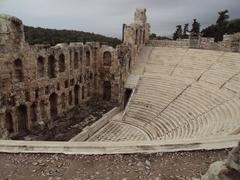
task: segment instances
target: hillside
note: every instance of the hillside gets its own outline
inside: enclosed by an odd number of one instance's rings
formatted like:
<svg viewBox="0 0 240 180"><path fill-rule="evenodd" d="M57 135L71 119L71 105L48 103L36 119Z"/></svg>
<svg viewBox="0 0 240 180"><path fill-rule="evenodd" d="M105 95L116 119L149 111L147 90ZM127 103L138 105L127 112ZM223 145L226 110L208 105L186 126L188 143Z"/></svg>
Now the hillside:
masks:
<svg viewBox="0 0 240 180"><path fill-rule="evenodd" d="M56 45L54 44L65 42L63 43L76 42L102 42L114 47L122 42L119 39L115 38L113 38L97 34L87 32L70 30L60 30L43 28L37 27L37 28L29 26L24 26L25 37L27 42L32 45L35 44L45 44Z"/></svg>

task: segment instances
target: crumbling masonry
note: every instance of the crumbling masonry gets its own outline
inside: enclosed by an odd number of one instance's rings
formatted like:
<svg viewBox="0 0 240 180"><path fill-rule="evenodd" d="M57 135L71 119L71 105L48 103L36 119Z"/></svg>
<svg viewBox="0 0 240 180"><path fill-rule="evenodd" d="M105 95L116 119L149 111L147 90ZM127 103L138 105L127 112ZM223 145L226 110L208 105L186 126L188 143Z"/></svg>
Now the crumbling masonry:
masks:
<svg viewBox="0 0 240 180"><path fill-rule="evenodd" d="M114 48L94 42L85 44L77 42L66 44L58 44L53 47L42 45L29 46L25 41L22 21L14 17L6 15L0 15L0 115L0 139L6 139L16 135L22 135L27 134L35 128L46 126L50 129L55 119L76 106L81 105L93 98L101 98L108 101L115 101L121 105L122 101L125 81L128 76L135 61L141 46L148 43L150 26L147 22L146 13L146 9L138 9L135 14L135 22L130 25L123 25L123 43L114 49Z"/></svg>

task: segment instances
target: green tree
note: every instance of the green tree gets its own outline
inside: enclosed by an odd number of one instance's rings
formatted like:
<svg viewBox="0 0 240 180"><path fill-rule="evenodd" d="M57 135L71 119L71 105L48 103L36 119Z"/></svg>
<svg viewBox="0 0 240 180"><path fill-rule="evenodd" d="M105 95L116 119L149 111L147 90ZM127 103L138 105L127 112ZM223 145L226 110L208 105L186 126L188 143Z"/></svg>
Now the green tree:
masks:
<svg viewBox="0 0 240 180"><path fill-rule="evenodd" d="M174 40L181 39L183 35L182 26L181 25L177 25L176 28L176 30L174 34L173 33L173 38Z"/></svg>
<svg viewBox="0 0 240 180"><path fill-rule="evenodd" d="M184 25L183 36L182 38L185 39L189 38L188 37L187 33L189 32L189 24L188 23Z"/></svg>
<svg viewBox="0 0 240 180"><path fill-rule="evenodd" d="M235 19L228 21L226 30L227 34L231 34L235 33L240 32L240 19Z"/></svg>
<svg viewBox="0 0 240 180"><path fill-rule="evenodd" d="M218 12L219 16L216 22L216 31L215 40L216 42L221 41L223 40L223 36L227 31L227 19L229 19L228 10L224 10L226 11L222 11Z"/></svg>

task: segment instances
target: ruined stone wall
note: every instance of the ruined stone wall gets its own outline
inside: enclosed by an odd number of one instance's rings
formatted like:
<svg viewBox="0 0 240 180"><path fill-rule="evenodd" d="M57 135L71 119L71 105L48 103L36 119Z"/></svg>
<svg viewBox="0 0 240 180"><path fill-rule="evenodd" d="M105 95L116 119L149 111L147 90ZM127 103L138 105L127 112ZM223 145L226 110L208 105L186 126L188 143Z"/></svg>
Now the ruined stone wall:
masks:
<svg viewBox="0 0 240 180"><path fill-rule="evenodd" d="M14 17L5 15L0 15L0 97L0 139L23 134L26 134L31 131L44 127L52 128L54 120L76 106L82 105L93 98L102 99L108 101L114 101L120 104L123 98L124 84L131 70L139 50L148 40L149 30L149 26L146 22L146 10L142 10L135 13L135 18L141 16L140 20L135 19L135 24L128 26L135 31L131 35L127 28L124 29L125 41L115 49L111 47L97 43L80 43L58 44L52 47L45 45L40 45L30 46L25 42L22 21Z"/></svg>
<svg viewBox="0 0 240 180"><path fill-rule="evenodd" d="M224 37L223 41L219 42L214 42L214 39L212 38L206 38L202 37L199 39L199 43L198 48L200 49L215 50L233 52L240 52L240 33L235 33L237 34L228 35L224 35ZM191 45L190 40L186 39L181 39L176 41L170 40L152 40L148 43L153 46L164 47L172 47L183 48L187 48L191 47Z"/></svg>
<svg viewBox="0 0 240 180"><path fill-rule="evenodd" d="M149 23L147 23L146 9L137 9L134 16L134 23L127 25L124 26L123 34L123 42L126 44L133 44L138 46L146 44L149 41L150 27Z"/></svg>

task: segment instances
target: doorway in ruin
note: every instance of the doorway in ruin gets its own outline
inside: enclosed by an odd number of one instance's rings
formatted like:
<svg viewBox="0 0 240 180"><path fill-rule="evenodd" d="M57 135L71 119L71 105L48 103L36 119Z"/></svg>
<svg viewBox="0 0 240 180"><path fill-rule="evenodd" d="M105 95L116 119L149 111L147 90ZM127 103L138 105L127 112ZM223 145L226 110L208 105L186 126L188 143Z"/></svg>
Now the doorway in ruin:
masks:
<svg viewBox="0 0 240 180"><path fill-rule="evenodd" d="M57 114L58 114L57 103L57 95L58 94L55 93L51 94L49 98L50 104L50 108L51 118L56 118Z"/></svg>
<svg viewBox="0 0 240 180"><path fill-rule="evenodd" d="M75 103L76 106L79 105L79 101L80 97L79 99L80 90L80 86L79 85L75 85L74 89Z"/></svg>
<svg viewBox="0 0 240 180"><path fill-rule="evenodd" d="M38 78L40 78L44 77L44 70L45 72L44 67L44 58L41 56L39 56L37 60L37 74Z"/></svg>
<svg viewBox="0 0 240 180"><path fill-rule="evenodd" d="M90 66L91 62L91 56L90 51L86 51L86 66Z"/></svg>
<svg viewBox="0 0 240 180"><path fill-rule="evenodd" d="M18 130L19 134L26 134L28 131L27 125L28 121L27 108L25 105L21 105L17 107L17 111L18 125Z"/></svg>
<svg viewBox="0 0 240 180"><path fill-rule="evenodd" d="M110 99L111 101L111 82L109 81L104 81L103 86L103 100L109 101Z"/></svg>
<svg viewBox="0 0 240 180"><path fill-rule="evenodd" d="M31 122L36 122L37 120L37 105L35 101L31 106L30 117L31 115Z"/></svg>
<svg viewBox="0 0 240 180"><path fill-rule="evenodd" d="M20 59L16 59L14 62L14 68L15 74L15 78L17 82L22 82L24 80L23 65L22 60Z"/></svg>
<svg viewBox="0 0 240 180"><path fill-rule="evenodd" d="M84 100L85 96L85 88L86 87L82 86L82 100Z"/></svg>
<svg viewBox="0 0 240 180"><path fill-rule="evenodd" d="M126 90L125 88L124 99L124 109L125 109L127 105L132 94L132 89L127 88Z"/></svg>
<svg viewBox="0 0 240 180"><path fill-rule="evenodd" d="M63 112L66 108L66 97L65 93L62 93L61 98L61 104L62 108L61 106Z"/></svg>
<svg viewBox="0 0 240 180"><path fill-rule="evenodd" d="M47 116L47 114L44 100L43 99L40 103L40 110L41 116L41 120L45 119Z"/></svg>
<svg viewBox="0 0 240 180"><path fill-rule="evenodd" d="M109 51L105 51L107 52L104 52L103 57L103 65L106 66L111 66L111 62L112 56L110 52Z"/></svg>
<svg viewBox="0 0 240 180"><path fill-rule="evenodd" d="M66 68L65 65L65 58L64 54L60 54L59 57L59 72L64 72Z"/></svg>
<svg viewBox="0 0 240 180"><path fill-rule="evenodd" d="M13 121L12 116L10 112L8 112L5 117L5 128L7 129L8 133L13 133L14 132Z"/></svg>
<svg viewBox="0 0 240 180"><path fill-rule="evenodd" d="M52 55L51 54L48 58L48 74L49 78L55 78L56 76L56 61L54 56Z"/></svg>

